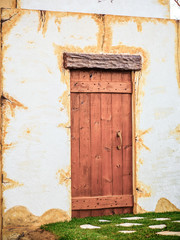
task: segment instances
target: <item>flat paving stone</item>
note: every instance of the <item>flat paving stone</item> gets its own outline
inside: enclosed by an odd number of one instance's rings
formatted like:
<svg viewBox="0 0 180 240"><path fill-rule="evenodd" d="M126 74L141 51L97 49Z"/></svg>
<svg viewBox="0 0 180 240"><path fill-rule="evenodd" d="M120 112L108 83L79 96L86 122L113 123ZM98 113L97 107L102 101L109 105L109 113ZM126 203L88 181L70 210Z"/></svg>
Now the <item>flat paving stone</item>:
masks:
<svg viewBox="0 0 180 240"><path fill-rule="evenodd" d="M116 224L116 226L120 226L127 227L135 226L144 225L140 223L122 223L120 224Z"/></svg>
<svg viewBox="0 0 180 240"><path fill-rule="evenodd" d="M83 224L85 225L80 225L80 228L85 229L100 229L102 227L96 226L95 226L88 224Z"/></svg>
<svg viewBox="0 0 180 240"><path fill-rule="evenodd" d="M175 221L172 222L179 223L180 223L180 220L177 220Z"/></svg>
<svg viewBox="0 0 180 240"><path fill-rule="evenodd" d="M112 222L110 220L106 220L100 219L99 222Z"/></svg>
<svg viewBox="0 0 180 240"><path fill-rule="evenodd" d="M166 227L166 225L164 224L160 224L162 225L150 225L149 228L154 229L162 229Z"/></svg>
<svg viewBox="0 0 180 240"><path fill-rule="evenodd" d="M153 218L155 219L150 219L152 220L161 221L172 220L169 218Z"/></svg>
<svg viewBox="0 0 180 240"><path fill-rule="evenodd" d="M129 231L123 230L125 231L118 231L118 232L127 234L128 233L133 233L137 231L135 231L131 230L133 231Z"/></svg>
<svg viewBox="0 0 180 240"><path fill-rule="evenodd" d="M137 220L144 219L144 217L125 217L127 218L122 218L120 219L131 220Z"/></svg>
<svg viewBox="0 0 180 240"><path fill-rule="evenodd" d="M155 233L159 235L170 236L180 236L180 232L167 231L164 231L160 232Z"/></svg>

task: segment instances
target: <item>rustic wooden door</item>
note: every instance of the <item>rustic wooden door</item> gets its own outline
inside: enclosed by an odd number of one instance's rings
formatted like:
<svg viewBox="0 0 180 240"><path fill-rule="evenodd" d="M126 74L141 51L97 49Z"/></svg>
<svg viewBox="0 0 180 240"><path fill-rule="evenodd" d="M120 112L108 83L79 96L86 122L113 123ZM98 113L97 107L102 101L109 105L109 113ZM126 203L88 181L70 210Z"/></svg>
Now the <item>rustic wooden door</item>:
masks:
<svg viewBox="0 0 180 240"><path fill-rule="evenodd" d="M132 84L130 71L115 71L71 70L71 150L72 196L72 217L80 217L128 213L132 212L133 204L132 181Z"/></svg>

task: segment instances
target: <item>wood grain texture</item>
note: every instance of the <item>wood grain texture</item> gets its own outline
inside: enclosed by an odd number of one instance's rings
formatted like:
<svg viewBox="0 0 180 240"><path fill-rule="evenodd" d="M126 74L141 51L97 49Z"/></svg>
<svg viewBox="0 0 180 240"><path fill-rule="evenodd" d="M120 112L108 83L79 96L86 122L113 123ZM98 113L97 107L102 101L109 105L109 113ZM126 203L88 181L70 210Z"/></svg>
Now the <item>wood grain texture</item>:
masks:
<svg viewBox="0 0 180 240"><path fill-rule="evenodd" d="M85 93L91 92L91 93L95 92L110 93L110 92L115 93L131 93L132 91L132 84L129 82L94 82L90 81L86 82L78 81L76 82L71 82L70 87L71 92L87 92Z"/></svg>
<svg viewBox="0 0 180 240"><path fill-rule="evenodd" d="M132 195L120 195L118 196L105 196L87 197L80 197L72 198L72 206L74 210L93 209L101 209L108 208L127 207L132 207L133 205L133 199Z"/></svg>
<svg viewBox="0 0 180 240"><path fill-rule="evenodd" d="M132 184L132 114L131 93L113 93L110 89L105 92L98 92L88 91L87 87L83 92L79 91L75 92L71 89L71 113L72 153L72 217L79 217L96 216L128 213L132 212L133 203ZM131 72L92 70L71 70L71 84L77 84L85 86L94 86L106 84L122 84L131 86ZM122 140L117 135L118 131L121 131ZM117 145L121 145L121 150L117 149ZM116 198L120 199L118 203ZM99 201L104 203L100 205Z"/></svg>
<svg viewBox="0 0 180 240"><path fill-rule="evenodd" d="M72 196L78 196L80 195L79 188L79 181L77 173L77 170L79 173L79 160L80 162L79 153L79 110L79 101L80 97L79 94L75 93L74 93L72 94L71 95L71 177L73 180L71 186ZM78 217L80 216L78 211L73 211L72 213L72 217ZM77 150L78 148L78 152Z"/></svg>
<svg viewBox="0 0 180 240"><path fill-rule="evenodd" d="M141 57L140 55L123 55L107 54L93 54L73 53L64 53L63 57L64 59L64 68L75 69L102 69L123 70L141 70L142 66Z"/></svg>

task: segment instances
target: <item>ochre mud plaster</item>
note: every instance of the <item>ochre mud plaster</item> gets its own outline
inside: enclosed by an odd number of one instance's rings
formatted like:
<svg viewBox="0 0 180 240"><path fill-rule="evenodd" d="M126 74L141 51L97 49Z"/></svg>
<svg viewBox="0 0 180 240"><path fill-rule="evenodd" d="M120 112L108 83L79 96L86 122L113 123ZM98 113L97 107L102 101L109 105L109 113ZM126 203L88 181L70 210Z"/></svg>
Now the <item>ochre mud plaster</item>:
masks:
<svg viewBox="0 0 180 240"><path fill-rule="evenodd" d="M17 0L1 0L0 3L0 8L16 8Z"/></svg>
<svg viewBox="0 0 180 240"><path fill-rule="evenodd" d="M180 209L179 209L172 203L167 199L166 198L162 198L158 200L156 207L155 212L167 212L180 211Z"/></svg>
<svg viewBox="0 0 180 240"><path fill-rule="evenodd" d="M17 9L9 9L7 10L3 10L2 12L2 16L1 18L3 27L2 28L2 35L4 36L6 34L10 33L10 32L13 28L20 20L23 14L23 12ZM4 37L3 40L5 40ZM3 53L4 55L4 50Z"/></svg>
<svg viewBox="0 0 180 240"><path fill-rule="evenodd" d="M136 203L134 203L134 214L141 213L145 213L148 211L145 210L140 206Z"/></svg>
<svg viewBox="0 0 180 240"><path fill-rule="evenodd" d="M58 209L51 209L46 212L42 215L38 217L38 216L33 215L26 207L20 206L15 206L7 211L4 215L3 218L3 226L4 228L17 227L28 227L33 225L34 226L40 226L40 225L49 223L61 221L70 220L70 219L66 212L62 210Z"/></svg>

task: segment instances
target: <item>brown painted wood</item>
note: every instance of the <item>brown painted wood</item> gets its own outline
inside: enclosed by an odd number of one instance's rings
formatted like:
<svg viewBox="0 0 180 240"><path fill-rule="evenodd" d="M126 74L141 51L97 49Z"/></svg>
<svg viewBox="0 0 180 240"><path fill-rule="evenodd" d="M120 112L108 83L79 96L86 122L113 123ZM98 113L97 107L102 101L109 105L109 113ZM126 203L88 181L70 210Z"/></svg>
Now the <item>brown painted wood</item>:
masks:
<svg viewBox="0 0 180 240"><path fill-rule="evenodd" d="M122 94L112 94L112 151L113 179L113 192L112 190L113 195L122 195L123 193L122 170L123 168L123 156L122 147L119 151L116 147L122 145L121 140L118 136L117 138L117 133L120 132L123 139L122 130L123 125L122 112ZM112 81L116 81L118 82L122 80L122 74L120 73L112 72ZM114 212L116 214L120 214L122 213L122 209L115 209Z"/></svg>
<svg viewBox="0 0 180 240"><path fill-rule="evenodd" d="M101 132L101 94L97 94L93 93L91 95L91 183L92 181L91 190L91 196L101 196L102 192L102 154L101 147L102 143ZM91 81L95 82L100 80L100 74L102 74L98 71L92 71L90 75L91 77ZM92 210L92 216L96 216L101 215L101 210Z"/></svg>
<svg viewBox="0 0 180 240"><path fill-rule="evenodd" d="M142 68L141 57L140 55L127 55L123 54L119 55L111 54L93 54L73 53L64 53L63 58L64 56L64 68L75 69L102 69L123 70L139 70Z"/></svg>
<svg viewBox="0 0 180 240"><path fill-rule="evenodd" d="M102 92L101 97L101 111L102 141L102 157L103 161L102 174L102 196L112 195L112 184L113 180L112 171L112 160L111 162L112 149L111 144L112 146L112 130L111 126L112 114L111 109L112 103L112 99L111 94L103 94ZM101 81L103 82L107 82L107 81L111 82L111 72L102 72L101 75ZM103 214L104 215L111 215L113 211L111 210L113 209L104 209Z"/></svg>
<svg viewBox="0 0 180 240"><path fill-rule="evenodd" d="M70 88L71 90L71 92L87 92L85 93L92 92L90 93L96 92L94 93L98 92L111 93L109 92L116 93L132 93L132 84L129 82L94 82L90 81L86 82L82 81L78 81L74 82L71 82Z"/></svg>
<svg viewBox="0 0 180 240"><path fill-rule="evenodd" d="M79 190L79 182L78 175L75 173L79 172L79 151L76 151L76 149L79 149L79 101L80 97L79 94L75 93L72 93L71 96L71 177L73 180L71 186L72 196L78 196L80 195ZM79 211L73 211L72 216L73 217L79 217Z"/></svg>
<svg viewBox="0 0 180 240"><path fill-rule="evenodd" d="M132 195L120 195L116 196L116 195L114 196L107 196L89 197L80 197L72 198L72 208L76 210L93 209L102 209L108 208L127 207L132 207L133 205L133 199Z"/></svg>
<svg viewBox="0 0 180 240"><path fill-rule="evenodd" d="M132 124L131 101L131 93L114 93L110 91L108 92L71 92L71 107L72 149L71 153L72 163L72 217L79 217L107 215L126 213L132 212L133 203L132 186ZM71 84L78 83L88 85L110 83L125 84L131 86L131 72L92 70L71 70ZM107 206L101 205L99 208L99 203L97 202L99 198L103 198L103 203ZM124 199L122 205L115 201L116 197L119 199ZM122 141L117 135L120 130L122 137ZM120 150L116 149L119 144L122 145ZM111 199L113 201L109 204L107 199ZM87 206L87 202L89 207L85 207L84 202Z"/></svg>

